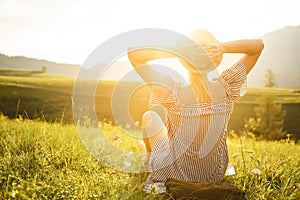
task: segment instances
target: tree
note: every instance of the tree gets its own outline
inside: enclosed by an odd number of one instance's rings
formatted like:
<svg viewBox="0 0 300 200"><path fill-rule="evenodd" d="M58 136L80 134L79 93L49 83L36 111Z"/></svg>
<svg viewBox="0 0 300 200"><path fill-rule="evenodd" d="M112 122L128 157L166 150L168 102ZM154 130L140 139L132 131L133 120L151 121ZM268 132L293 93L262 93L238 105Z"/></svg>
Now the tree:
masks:
<svg viewBox="0 0 300 200"><path fill-rule="evenodd" d="M47 71L47 70L46 66L42 66L41 71L42 73L46 73Z"/></svg>
<svg viewBox="0 0 300 200"><path fill-rule="evenodd" d="M269 87L272 88L276 86L276 77L274 73L271 69L268 69L265 74L265 87Z"/></svg>
<svg viewBox="0 0 300 200"><path fill-rule="evenodd" d="M286 112L282 109L282 105L278 103L275 102L275 98L274 95L267 94L262 96L258 98L257 99L258 106L255 107L255 109L256 121L259 123L254 133L257 136L264 139L273 140L283 139L285 137L286 133L287 132L283 131L284 119Z"/></svg>

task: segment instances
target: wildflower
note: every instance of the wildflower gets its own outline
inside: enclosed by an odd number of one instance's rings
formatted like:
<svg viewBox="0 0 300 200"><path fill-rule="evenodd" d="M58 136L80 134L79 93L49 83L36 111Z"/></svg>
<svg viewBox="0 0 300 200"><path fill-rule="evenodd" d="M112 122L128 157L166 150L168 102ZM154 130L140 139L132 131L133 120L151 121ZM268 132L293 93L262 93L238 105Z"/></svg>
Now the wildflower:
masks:
<svg viewBox="0 0 300 200"><path fill-rule="evenodd" d="M125 167L131 167L131 163L127 161L125 161L124 164Z"/></svg>
<svg viewBox="0 0 300 200"><path fill-rule="evenodd" d="M13 190L11 195L13 199L14 197L15 199L17 192L15 190Z"/></svg>
<svg viewBox="0 0 300 200"><path fill-rule="evenodd" d="M126 124L126 129L131 129L131 125L130 124Z"/></svg>
<svg viewBox="0 0 300 200"><path fill-rule="evenodd" d="M259 175L261 174L261 171L260 170L256 168L257 169L253 169L249 172Z"/></svg>
<svg viewBox="0 0 300 200"><path fill-rule="evenodd" d="M118 135L116 135L112 137L113 142L118 143L122 142L122 141Z"/></svg>
<svg viewBox="0 0 300 200"><path fill-rule="evenodd" d="M105 123L104 126L106 128L111 128L111 124L109 123Z"/></svg>

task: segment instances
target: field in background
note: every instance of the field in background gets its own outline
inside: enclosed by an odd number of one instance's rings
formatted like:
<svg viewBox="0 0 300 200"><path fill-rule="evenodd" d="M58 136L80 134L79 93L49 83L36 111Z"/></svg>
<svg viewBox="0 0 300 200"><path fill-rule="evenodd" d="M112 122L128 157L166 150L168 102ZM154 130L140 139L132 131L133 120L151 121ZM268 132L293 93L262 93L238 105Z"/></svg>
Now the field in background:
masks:
<svg viewBox="0 0 300 200"><path fill-rule="evenodd" d="M32 119L40 118L50 122L58 121L65 123L73 123L72 106L72 96L74 79L45 73L28 71L5 69L0 69L0 111L11 118L15 118L19 115ZM258 96L268 93L274 94L277 102L282 104L286 114L284 128L296 138L300 139L300 126L298 125L300 120L300 89L261 88L249 88L247 94L236 103L234 111L229 124L229 129L233 129L237 131L242 128L244 124L244 120L250 117L254 117L254 107L257 105L255 101ZM110 121L114 122L114 118L112 114L111 103L111 98L116 82L104 81L98 84L95 100L95 108L99 121ZM129 111L133 122L140 121L142 115L148 108L147 104L149 95L149 90L145 87L134 92L132 97L129 102ZM118 86L122 91L118 97L114 108L126 109L126 94L136 87L138 83L122 83ZM120 119L124 116L114 116Z"/></svg>

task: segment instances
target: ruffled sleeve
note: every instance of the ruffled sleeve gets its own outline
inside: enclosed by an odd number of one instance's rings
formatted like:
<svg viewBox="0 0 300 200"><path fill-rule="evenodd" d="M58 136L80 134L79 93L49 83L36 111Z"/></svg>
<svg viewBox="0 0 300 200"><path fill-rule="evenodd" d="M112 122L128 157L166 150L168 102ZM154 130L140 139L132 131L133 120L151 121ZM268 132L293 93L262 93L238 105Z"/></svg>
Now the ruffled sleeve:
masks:
<svg viewBox="0 0 300 200"><path fill-rule="evenodd" d="M149 104L151 106L162 106L166 108L168 108L178 101L177 94L178 83L174 81L171 77L167 75L161 74L160 75L156 74L151 84L151 94Z"/></svg>
<svg viewBox="0 0 300 200"><path fill-rule="evenodd" d="M244 96L247 90L247 79L246 68L244 64L240 63L236 63L231 67L223 72L222 71L221 78L225 85L227 95L229 95L233 100L237 100L241 97Z"/></svg>

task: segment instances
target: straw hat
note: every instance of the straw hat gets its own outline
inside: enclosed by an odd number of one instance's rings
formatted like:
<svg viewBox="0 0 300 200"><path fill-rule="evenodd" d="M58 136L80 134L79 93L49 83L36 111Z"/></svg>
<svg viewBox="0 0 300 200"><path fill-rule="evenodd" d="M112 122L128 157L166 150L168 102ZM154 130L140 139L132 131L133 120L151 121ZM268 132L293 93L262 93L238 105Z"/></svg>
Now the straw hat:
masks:
<svg viewBox="0 0 300 200"><path fill-rule="evenodd" d="M212 33L207 30L203 29L196 29L186 34L187 38L188 37L200 45L206 52L208 57L209 57L210 62L207 63L207 56L204 60L203 58L203 63L200 63L199 66L192 66L188 63L182 60L180 60L183 65L191 72L192 72L196 69L195 68L199 71L197 72L201 71L204 72L203 69L204 68L210 68L211 70L218 66L220 63L222 59L222 55L218 56L214 55L215 56L211 57L210 56L215 53L209 51L211 50L206 48L208 47L205 45L217 45L219 42L214 36ZM214 65L210 67L207 66L210 65ZM193 68L193 70L190 69Z"/></svg>

